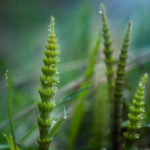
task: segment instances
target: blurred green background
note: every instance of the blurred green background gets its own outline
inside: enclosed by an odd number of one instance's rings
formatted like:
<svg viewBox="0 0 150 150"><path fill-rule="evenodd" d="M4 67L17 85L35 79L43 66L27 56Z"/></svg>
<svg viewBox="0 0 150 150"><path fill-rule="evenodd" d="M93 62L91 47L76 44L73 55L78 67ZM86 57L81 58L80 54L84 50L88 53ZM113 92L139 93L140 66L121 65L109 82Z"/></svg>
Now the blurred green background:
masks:
<svg viewBox="0 0 150 150"><path fill-rule="evenodd" d="M0 143L7 143L3 137L3 133L5 132L9 133L10 131L8 127L3 128L1 125L8 117L7 100L7 91L5 79L5 71L9 69L11 80L12 91L13 115L39 100L37 89L40 85L39 78L41 73L40 69L42 65L42 60L44 48L48 35L50 16L53 15L56 20L56 27L55 29L58 40L60 55L59 54L60 62L58 66L60 73L60 82L58 86L59 88L63 87L73 80L77 79L79 76L83 75L87 65L87 60L94 44L98 33L101 29L101 18L99 12L99 4L103 2L106 8L113 39L115 52L116 56L118 56L118 51L120 48L126 26L129 20L133 21L133 27L130 51L129 56L139 56L139 54L146 54L146 56L150 56L150 21L149 16L150 4L150 0L143 0L139 1L135 0L128 0L124 1L116 0L104 0L106 1L98 0L31 0L1 0L0 3ZM21 138L29 128L30 128L35 124L37 113L34 111L23 118L14 122L15 130L17 139ZM129 73L128 78L131 82L128 84L137 83L140 75L145 71L149 72L149 63L140 66L136 69ZM29 140L25 143L30 144L35 142L36 137L34 136L33 140ZM67 94L63 93L56 99L60 99Z"/></svg>

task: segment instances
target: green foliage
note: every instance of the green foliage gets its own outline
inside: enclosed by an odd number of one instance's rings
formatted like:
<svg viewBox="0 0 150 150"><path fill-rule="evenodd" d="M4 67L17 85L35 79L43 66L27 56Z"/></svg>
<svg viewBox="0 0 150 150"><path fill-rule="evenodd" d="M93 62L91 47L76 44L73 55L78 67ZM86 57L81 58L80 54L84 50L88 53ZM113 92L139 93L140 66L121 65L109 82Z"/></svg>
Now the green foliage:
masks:
<svg viewBox="0 0 150 150"><path fill-rule="evenodd" d="M53 118L50 117L50 114L54 107L55 107L55 103L52 99L55 93L56 89L55 84L56 86L57 81L56 72L56 65L57 61L58 61L56 57L58 53L56 50L58 47L56 44L57 39L56 41L54 30L54 17L51 17L50 30L49 38L48 40L48 44L45 46L46 48L45 52L44 50L45 56L43 59L44 65L42 68L42 72L43 74L40 79L41 79L42 88L39 88L39 93L41 98L41 102L38 103L38 105L40 113L40 118L39 116L37 120L39 125L40 137L38 138L39 148L41 150L48 150L50 142L51 142L52 138L50 138L49 134L49 130L53 121Z"/></svg>
<svg viewBox="0 0 150 150"><path fill-rule="evenodd" d="M107 72L106 70L107 82L108 90L110 98L111 101L113 96L114 82L114 76L115 72L114 65L115 60L113 56L112 57L113 50L112 46L112 42L109 29L107 18L104 7L105 6L101 5L101 10L102 22L103 30L104 46L104 50L105 58L104 63L105 61Z"/></svg>
<svg viewBox="0 0 150 150"><path fill-rule="evenodd" d="M8 104L9 118L9 123L12 136L12 138L11 138L7 135L5 135L6 138L8 142L11 149L12 150L19 150L19 148L17 148L16 142L15 135L13 127L13 123L12 112L12 106L11 101L10 90L9 75L7 70L6 73L6 79L7 83L8 95Z"/></svg>
<svg viewBox="0 0 150 150"><path fill-rule="evenodd" d="M86 86L82 88L80 88L80 89L73 92L69 94L65 97L63 99L59 100L58 101L56 106L58 107L58 106L66 104L66 103L71 101L74 100L78 100L74 98L78 97L76 96L80 96L78 95L81 94L81 93L86 91L87 90L88 90L93 86L89 85L87 86Z"/></svg>
<svg viewBox="0 0 150 150"><path fill-rule="evenodd" d="M65 118L61 118L61 119L57 121L53 127L51 128L49 136L50 136L50 138L54 137L57 132L64 122L65 120Z"/></svg>
<svg viewBox="0 0 150 150"><path fill-rule="evenodd" d="M5 135L5 136L9 145L10 150L20 150L19 147L14 144L14 139L9 136L6 134Z"/></svg>
<svg viewBox="0 0 150 150"><path fill-rule="evenodd" d="M131 22L129 22L127 30L125 36L122 46L119 61L117 67L115 83L114 93L113 108L113 125L112 129L113 131L112 135L113 141L112 145L113 149L117 150L120 149L120 133L121 129L122 109L122 103L123 91L125 79L126 69L125 71L127 57L128 51L129 42L131 26Z"/></svg>
<svg viewBox="0 0 150 150"><path fill-rule="evenodd" d="M129 120L127 124L127 131L124 135L125 139L125 144L124 142L123 149L126 150L132 150L134 145L133 145L135 141L135 140L139 138L139 134L137 132L139 128L140 130L141 126L141 120L143 119L144 111L145 113L144 108L144 92L145 86L148 76L149 75L145 74L139 83L139 88L136 93L133 100L132 101L132 105L130 107L128 116Z"/></svg>
<svg viewBox="0 0 150 150"><path fill-rule="evenodd" d="M93 103L94 103L93 112L93 117L92 124L93 122L92 131L92 136L90 141L89 144L91 148L92 149L96 150L104 148L108 148L109 138L108 139L108 134L110 131L110 125L109 127L110 122L109 113L108 113L110 110L110 101L109 103L108 98L107 87L105 83L102 83L98 86L97 86L93 94L92 104Z"/></svg>
<svg viewBox="0 0 150 150"><path fill-rule="evenodd" d="M99 33L97 39L97 40L92 52L90 56L89 63L87 70L85 74L85 78L87 78L91 77L94 73L94 69L97 59L98 54L99 50L98 52L99 48L101 39L101 35Z"/></svg>
<svg viewBox="0 0 150 150"><path fill-rule="evenodd" d="M5 134L8 144L0 144L0 149L20 150L18 149L27 150L52 150L63 149L64 144L68 145L64 149L71 150L76 149L81 150L85 149L92 150L108 149L117 150L121 150L121 145L124 150L130 150L134 148L135 141L139 138L138 130L141 129L145 132L145 128L149 128L149 118L145 124L141 124L141 120L143 119L144 109L144 89L147 78L148 78L146 73L139 84L139 88L135 95L129 110L128 116L129 120L125 121L123 120L127 113L126 107L122 107L124 102L128 104L128 101L122 101L123 98L130 99L130 98L127 94L123 95L123 92L125 87L126 63L128 56L128 49L130 38L131 23L129 23L121 49L119 59L117 64L113 56L113 48L106 13L103 5L101 5L102 26L104 43L104 61L106 68L106 75L107 83L103 82L104 76L99 75L99 70L95 69L99 54L99 47L101 40L101 36L98 32L98 36L91 54L89 58L87 69L82 79L75 86L71 83L65 90L63 89L58 95L60 101L55 102L54 97L56 90L56 84L58 83L57 70L56 66L58 61L57 56L58 54L57 49L58 47L56 43L57 42L54 30L54 17L51 17L50 26L51 24L48 43L45 47L43 62L44 64L42 68L41 67L42 74L40 78L41 84L41 88L39 88L39 92L41 100L38 104L38 108L33 105L22 111L16 113L15 120L19 120L21 118L25 123L23 116L27 115L31 112L33 112L33 118L26 117L34 121L35 110L39 109L40 114L37 120L38 123L29 124L29 129L27 133L23 134L23 136L20 140L16 142L12 116L12 106L11 102L9 78L8 73L6 75L8 91L8 99L9 121L10 129L12 137ZM89 47L90 42L88 38L89 26L85 22L90 23L89 15L91 12L86 7L84 1L81 11L83 14L78 16L82 26L79 36L80 38L75 37L75 47L70 44L70 36L66 36L69 44L65 48L66 50L70 46L77 50L72 53L72 57L67 53L66 57L70 60L76 57L84 58ZM52 117L52 112L57 111L61 107L66 105L70 107L68 104L72 104L69 110L69 117L71 118L68 122L70 123L69 130L69 135L67 136L68 125L64 127L65 131L60 131L60 133L56 139L56 141L53 141L54 137L63 124L66 118L66 109L64 109L64 117L57 119ZM39 127L38 145L34 145L36 133L34 132L37 127ZM66 72L65 78L68 82L68 76L72 81L73 77L70 73ZM72 86L74 87L68 90L73 90L69 95L62 91L66 91L67 88ZM123 128L128 129L124 135L124 140L122 137ZM68 63L66 68L72 69L72 63ZM22 126L15 131L22 134ZM25 102L22 93L18 99L23 98L20 103ZM130 89L126 87L126 91L130 93ZM61 93L63 93L64 98L60 97ZM30 68L35 68L35 67L29 64ZM98 66L102 67L104 66L98 63ZM3 126L7 123L5 119ZM34 140L32 141L28 142L30 138ZM60 67L63 71L66 70L62 67ZM26 130L23 126L23 132ZM86 64L82 63L84 67ZM103 67L99 69L102 71ZM77 69L76 73L73 75L77 75ZM33 80L30 78L29 82ZM115 69L116 65L118 69ZM65 82L63 79L63 85ZM74 101L74 104L70 103ZM6 126L4 130L7 130ZM51 144L52 140L54 144ZM121 143L125 143L122 146ZM146 145L143 146L145 149ZM149 117L148 112L147 115Z"/></svg>
<svg viewBox="0 0 150 150"><path fill-rule="evenodd" d="M67 114L65 106L64 108L64 117L60 119L57 121L56 122L50 130L50 132L49 137L52 138L53 138L62 125L67 117Z"/></svg>
<svg viewBox="0 0 150 150"><path fill-rule="evenodd" d="M73 113L70 127L69 134L69 139L67 145L67 150L72 150L74 147L74 143L75 145L76 138L79 132L80 127L84 114L87 95L89 91L90 90L87 90L85 91L80 94L79 93L78 100L73 111ZM88 82L86 82L82 84L81 88L83 88L88 86L91 84Z"/></svg>
<svg viewBox="0 0 150 150"><path fill-rule="evenodd" d="M69 150L73 149L75 142L77 136L79 132L80 126L84 116L84 112L87 98L88 94L90 90L90 89L87 90L81 93L78 97L79 100L78 101L74 109L71 123L69 133L69 140L67 144L67 150ZM89 59L89 62L86 73L85 74L85 78L87 81L81 85L81 88L89 87L87 86L91 85L91 82L87 80L94 75L94 70L97 58L99 51L99 47L101 39L101 37L99 33L96 41L96 42Z"/></svg>

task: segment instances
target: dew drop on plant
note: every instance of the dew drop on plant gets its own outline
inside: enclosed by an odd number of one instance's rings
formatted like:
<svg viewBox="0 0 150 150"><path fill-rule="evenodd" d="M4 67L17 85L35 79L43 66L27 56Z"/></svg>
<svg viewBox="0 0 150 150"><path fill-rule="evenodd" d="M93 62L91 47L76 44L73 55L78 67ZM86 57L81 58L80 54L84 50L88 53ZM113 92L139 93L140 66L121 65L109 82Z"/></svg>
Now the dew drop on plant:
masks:
<svg viewBox="0 0 150 150"><path fill-rule="evenodd" d="M6 86L8 86L8 70L6 70L5 77L5 78L7 82Z"/></svg>
<svg viewBox="0 0 150 150"><path fill-rule="evenodd" d="M5 77L6 80L8 80L8 70L6 70Z"/></svg>
<svg viewBox="0 0 150 150"><path fill-rule="evenodd" d="M101 10L99 10L99 14L102 14L104 12Z"/></svg>
<svg viewBox="0 0 150 150"><path fill-rule="evenodd" d="M53 120L53 125L54 125L58 122L56 120Z"/></svg>
<svg viewBox="0 0 150 150"><path fill-rule="evenodd" d="M51 64L51 67L55 67L55 64Z"/></svg>
<svg viewBox="0 0 150 150"><path fill-rule="evenodd" d="M64 119L68 118L67 117L67 113L65 105L64 107Z"/></svg>
<svg viewBox="0 0 150 150"><path fill-rule="evenodd" d="M50 32L51 30L51 26L49 25L48 31Z"/></svg>
<svg viewBox="0 0 150 150"><path fill-rule="evenodd" d="M142 82L139 82L139 86L142 86Z"/></svg>

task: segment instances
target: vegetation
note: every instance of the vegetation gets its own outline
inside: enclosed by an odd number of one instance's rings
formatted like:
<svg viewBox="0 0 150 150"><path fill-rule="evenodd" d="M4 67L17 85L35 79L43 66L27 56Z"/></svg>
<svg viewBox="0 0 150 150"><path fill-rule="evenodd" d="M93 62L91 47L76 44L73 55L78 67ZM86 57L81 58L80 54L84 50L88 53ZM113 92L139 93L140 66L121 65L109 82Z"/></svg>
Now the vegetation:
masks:
<svg viewBox="0 0 150 150"><path fill-rule="evenodd" d="M128 25L127 31L125 36L124 41L122 45L119 61L117 67L116 73L115 86L114 92L113 109L113 137L113 149L120 149L120 147L119 143L121 143L120 138L121 129L122 115L122 100L124 84L125 80L125 76L126 70L125 71L127 55L128 51L129 39L130 34L131 22Z"/></svg>
<svg viewBox="0 0 150 150"><path fill-rule="evenodd" d="M98 30L98 35L94 41L94 45L88 60L85 62L88 63L87 68L83 72L83 76L68 86L68 91L65 91L66 87L62 87L62 93L60 87L57 92L56 87L59 81L57 65L58 61L58 50L57 41L55 33L55 21L54 17L50 17L50 30L48 42L45 46L43 61L43 66L41 69L42 74L40 78L41 87L38 90L41 101L38 101L38 105L34 104L27 107L27 109L21 111L21 115L13 116L12 106L13 95L12 97L13 85L10 76L6 70L6 76L8 101L9 123L5 122L0 123L0 128L9 124L11 137L5 133L9 133L9 128L4 127L3 131L8 144L4 144L0 142L0 149L5 150L9 149L12 150L53 150L62 149L72 150L76 149L83 150L100 150L104 149L117 150L127 150L142 149L146 150L149 146L145 144L149 134L146 132L149 127L149 120L145 121L148 114L145 103L145 87L148 79L148 75L144 70L144 74L139 83L139 87L132 101L130 101L134 90L131 91L126 75L129 79L129 75L127 69L128 65L132 70L132 65L128 64L128 51L130 40L130 34L132 25L129 21L120 52L119 59L116 59L114 53L107 16L105 10L104 5L100 5L100 11L102 23L102 32ZM25 124L24 117L25 115L29 116L36 112L35 118L37 118L37 123L35 122L29 130L21 137L17 135L15 126L16 122L12 120L16 120L20 117L22 119L21 123ZM103 47L104 60L100 59L101 40L103 37ZM34 140L33 143L27 144L25 142L33 137L38 140ZM144 144L140 144L139 137L140 137ZM125 95L125 90L131 94ZM132 87L136 88L135 82ZM86 12L83 16L86 18ZM61 99L61 93L64 97ZM56 95L58 91L60 95ZM66 67L62 67L63 70ZM74 89L70 92L69 90Z"/></svg>
<svg viewBox="0 0 150 150"><path fill-rule="evenodd" d="M128 148L128 150L133 149L135 140L139 138L139 134L136 133L139 128L140 130L141 126L141 120L143 119L144 111L145 111L144 106L144 94L145 84L148 77L148 76L146 73L139 83L139 88L136 93L132 102L132 105L130 106L130 110L128 115L129 121L127 124L127 131L124 135L125 139L125 143L123 147L123 149L127 150Z"/></svg>

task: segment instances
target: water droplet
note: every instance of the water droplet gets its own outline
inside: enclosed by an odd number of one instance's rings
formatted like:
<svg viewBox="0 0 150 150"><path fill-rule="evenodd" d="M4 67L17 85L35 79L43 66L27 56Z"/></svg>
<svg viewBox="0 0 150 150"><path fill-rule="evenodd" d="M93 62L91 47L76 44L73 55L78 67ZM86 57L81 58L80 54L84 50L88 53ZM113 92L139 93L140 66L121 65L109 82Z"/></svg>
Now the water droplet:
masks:
<svg viewBox="0 0 150 150"><path fill-rule="evenodd" d="M64 107L64 119L68 118L67 117L67 112L65 106Z"/></svg>
<svg viewBox="0 0 150 150"><path fill-rule="evenodd" d="M142 81L140 81L139 84L139 86L142 86Z"/></svg>
<svg viewBox="0 0 150 150"><path fill-rule="evenodd" d="M67 116L64 116L64 119L67 119Z"/></svg>
<svg viewBox="0 0 150 150"><path fill-rule="evenodd" d="M54 68L55 66L55 64L51 64L51 67Z"/></svg>
<svg viewBox="0 0 150 150"><path fill-rule="evenodd" d="M58 122L55 120L53 120L53 126Z"/></svg>
<svg viewBox="0 0 150 150"><path fill-rule="evenodd" d="M101 10L99 10L99 14L103 14L103 11Z"/></svg>
<svg viewBox="0 0 150 150"><path fill-rule="evenodd" d="M51 32L51 26L49 25L48 31Z"/></svg>
<svg viewBox="0 0 150 150"><path fill-rule="evenodd" d="M7 82L6 86L8 86L8 70L6 70L5 77L5 78Z"/></svg>

